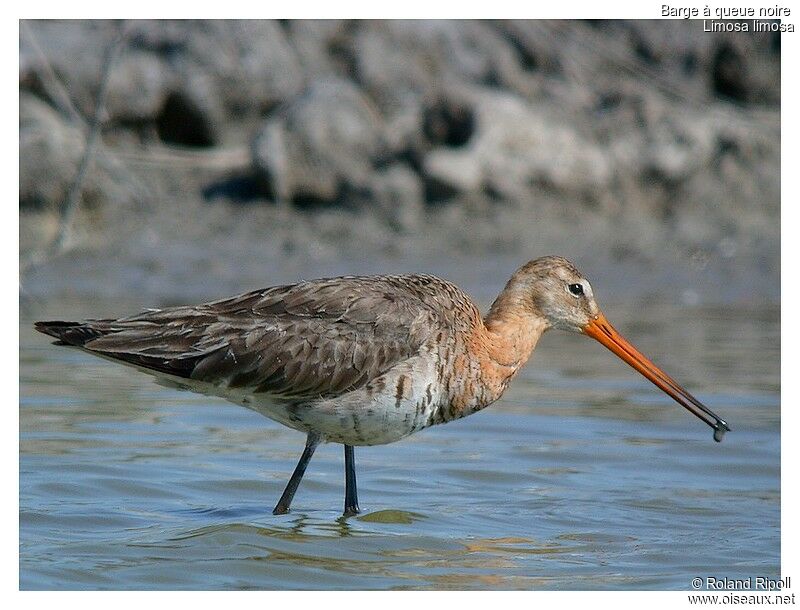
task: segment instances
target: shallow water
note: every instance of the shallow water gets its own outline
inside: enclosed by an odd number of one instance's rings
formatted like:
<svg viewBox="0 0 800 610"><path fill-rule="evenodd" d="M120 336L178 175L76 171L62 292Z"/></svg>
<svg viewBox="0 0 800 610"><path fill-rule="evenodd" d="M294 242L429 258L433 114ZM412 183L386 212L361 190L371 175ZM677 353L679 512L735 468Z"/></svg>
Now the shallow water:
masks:
<svg viewBox="0 0 800 610"><path fill-rule="evenodd" d="M215 399L163 388L141 373L68 349L55 347L31 329L32 319L130 313L139 306L77 298L59 303L46 300L22 309L20 332L20 586L24 589L331 589L689 589L692 576L780 576L780 335L778 306L675 306L653 297L645 304L604 302L608 317L629 339L729 422L733 430L721 444L713 442L710 430L601 347L586 339L554 332L544 338L532 360L501 401L478 415L421 432L397 444L356 449L362 516L342 519L343 459L340 445L323 445L316 453L288 515L275 517L270 513L302 449L304 437L245 409Z"/></svg>

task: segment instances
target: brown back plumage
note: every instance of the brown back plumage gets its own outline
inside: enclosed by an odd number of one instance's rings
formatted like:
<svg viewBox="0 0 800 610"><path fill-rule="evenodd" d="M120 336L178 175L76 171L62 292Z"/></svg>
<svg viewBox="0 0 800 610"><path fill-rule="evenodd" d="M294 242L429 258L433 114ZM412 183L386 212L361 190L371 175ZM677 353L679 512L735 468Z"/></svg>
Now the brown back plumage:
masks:
<svg viewBox="0 0 800 610"><path fill-rule="evenodd" d="M69 344L143 368L184 378L237 387L249 387L253 391L294 398L333 396L360 387L416 353L434 331L459 325L454 310L467 307L479 313L467 296L451 283L426 275L347 277L322 279L250 292L227 299L199 305L149 310L132 317L80 322L37 322L36 329Z"/></svg>

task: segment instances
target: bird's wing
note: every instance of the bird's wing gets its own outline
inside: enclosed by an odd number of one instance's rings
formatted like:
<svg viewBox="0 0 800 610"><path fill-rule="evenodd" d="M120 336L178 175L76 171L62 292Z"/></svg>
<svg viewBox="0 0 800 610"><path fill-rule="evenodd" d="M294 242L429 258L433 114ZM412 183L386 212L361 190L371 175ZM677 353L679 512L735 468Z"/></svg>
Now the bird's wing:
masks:
<svg viewBox="0 0 800 610"><path fill-rule="evenodd" d="M332 396L360 387L384 373L394 365L416 354L427 338L441 326L442 309L424 298L413 278L418 278L424 284L434 279L427 276L385 276L336 278L275 287L197 306L150 310L133 317L84 323L73 331L83 340L80 345L87 350L141 367L180 377L233 387L245 387L254 392L294 398Z"/></svg>

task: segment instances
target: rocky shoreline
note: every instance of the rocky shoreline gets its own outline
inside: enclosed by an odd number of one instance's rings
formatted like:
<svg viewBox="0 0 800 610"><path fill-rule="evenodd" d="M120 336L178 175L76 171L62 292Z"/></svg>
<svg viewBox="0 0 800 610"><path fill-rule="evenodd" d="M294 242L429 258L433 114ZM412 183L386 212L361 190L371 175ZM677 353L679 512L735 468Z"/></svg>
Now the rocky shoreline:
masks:
<svg viewBox="0 0 800 610"><path fill-rule="evenodd" d="M172 248L197 244L228 257L243 249L259 249L257 260L272 263L290 257L424 256L541 253L551 251L606 260L728 267L779 280L780 198L780 34L702 33L702 23L683 20L630 22L470 21L249 21L21 22L20 32L20 257L44 248L59 229L60 210L82 156L107 53L116 36L123 36L122 49L109 72L100 141L81 189L70 250L45 259L34 275L66 264L57 258L125 256L143 266L160 266Z"/></svg>

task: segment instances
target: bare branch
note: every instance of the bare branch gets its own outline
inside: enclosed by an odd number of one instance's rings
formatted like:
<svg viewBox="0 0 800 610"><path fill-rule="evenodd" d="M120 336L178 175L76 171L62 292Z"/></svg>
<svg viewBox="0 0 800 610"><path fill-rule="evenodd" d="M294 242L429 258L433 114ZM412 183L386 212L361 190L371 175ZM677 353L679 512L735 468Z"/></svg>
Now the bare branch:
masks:
<svg viewBox="0 0 800 610"><path fill-rule="evenodd" d="M61 209L59 229L50 249L55 253L63 251L67 245L72 235L72 227L74 215L78 208L85 178L94 155L95 145L98 138L105 109L105 105L112 68L125 42L127 30L125 22L120 22L116 27L116 32L107 51L102 69L95 107L86 138L84 153L79 164L75 177L66 195Z"/></svg>

